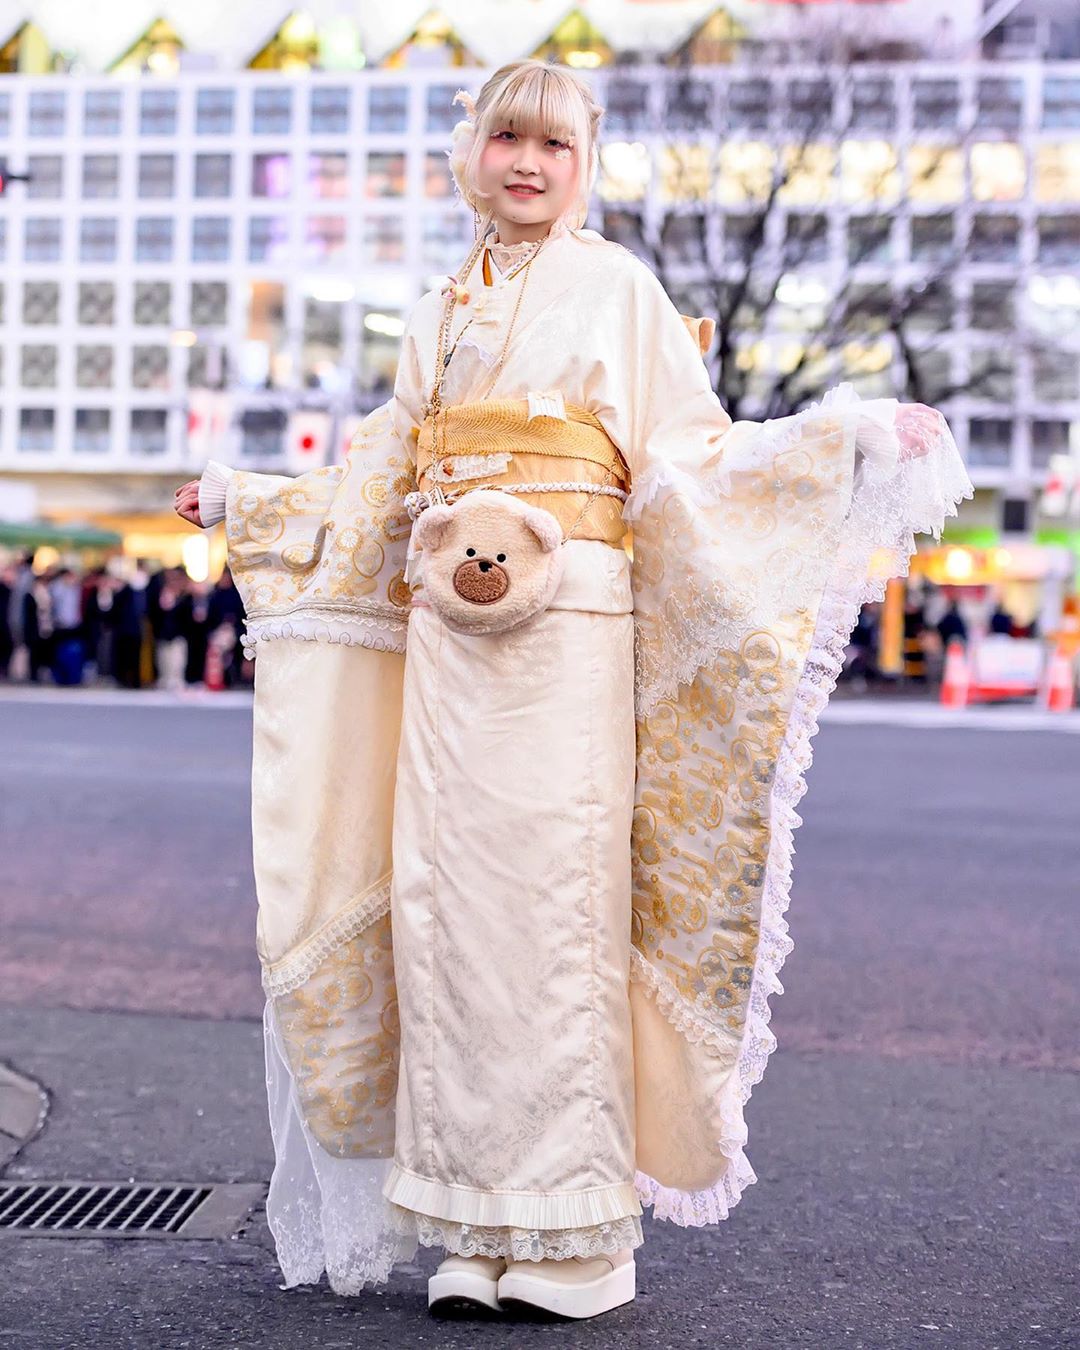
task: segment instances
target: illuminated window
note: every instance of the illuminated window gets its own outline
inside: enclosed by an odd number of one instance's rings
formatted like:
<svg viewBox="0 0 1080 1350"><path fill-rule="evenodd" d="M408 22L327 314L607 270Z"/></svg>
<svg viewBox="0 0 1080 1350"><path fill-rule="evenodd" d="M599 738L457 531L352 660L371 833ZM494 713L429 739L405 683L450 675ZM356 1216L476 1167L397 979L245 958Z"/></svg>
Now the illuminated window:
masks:
<svg viewBox="0 0 1080 1350"><path fill-rule="evenodd" d="M342 152L309 154L308 161L308 188L311 196L324 199L345 199L349 194L348 163L347 153Z"/></svg>
<svg viewBox="0 0 1080 1350"><path fill-rule="evenodd" d="M662 200L672 202L705 200L709 196L713 150L709 145L682 144L662 147L660 162L660 196Z"/></svg>
<svg viewBox="0 0 1080 1350"><path fill-rule="evenodd" d="M1043 144L1036 147L1035 156L1035 197L1037 201L1072 203L1080 201L1080 141L1055 144Z"/></svg>
<svg viewBox="0 0 1080 1350"><path fill-rule="evenodd" d="M775 151L764 142L750 141L731 141L720 146L717 185L717 197L725 204L736 206L754 202L764 202L769 195L775 166Z"/></svg>
<svg viewBox="0 0 1080 1350"><path fill-rule="evenodd" d="M555 61L579 69L593 69L612 63L614 54L602 34L579 9L575 8L559 23L549 36L531 55L538 60Z"/></svg>
<svg viewBox="0 0 1080 1350"><path fill-rule="evenodd" d="M381 152L371 151L367 158L367 174L365 182L365 195L370 198L400 197L404 195L406 180L406 167L405 154L398 152Z"/></svg>
<svg viewBox="0 0 1080 1350"><path fill-rule="evenodd" d="M277 153L254 154L252 164L252 179L251 196L259 198L283 199L290 196L292 189L292 168L290 156L286 153Z"/></svg>
<svg viewBox="0 0 1080 1350"><path fill-rule="evenodd" d="M963 199L964 188L962 155L957 148L942 146L914 146L908 151L909 198L916 201L956 203Z"/></svg>
<svg viewBox="0 0 1080 1350"><path fill-rule="evenodd" d="M311 15L305 11L296 11L288 16L268 43L253 56L248 64L251 69L305 73L318 64L319 50L319 40L317 28Z"/></svg>
<svg viewBox="0 0 1080 1350"><path fill-rule="evenodd" d="M336 215L315 215L307 217L305 225L305 255L313 261L329 261L343 257L346 250L347 238L346 221L345 217Z"/></svg>
<svg viewBox="0 0 1080 1350"><path fill-rule="evenodd" d="M175 75L178 71L183 45L175 29L165 20L156 20L110 67L110 73L168 75Z"/></svg>
<svg viewBox="0 0 1080 1350"><path fill-rule="evenodd" d="M1007 142L980 142L971 146L971 161L972 195L976 201L1012 201L1021 199L1024 194L1026 175L1023 151L1020 146Z"/></svg>
<svg viewBox="0 0 1080 1350"><path fill-rule="evenodd" d="M836 167L836 152L834 147L818 143L809 143L798 147L788 147L784 150L782 162L783 183L778 192L778 199L786 205L823 205L833 198Z"/></svg>
<svg viewBox="0 0 1080 1350"><path fill-rule="evenodd" d="M892 145L884 141L862 141L846 140L841 145L841 171L844 200L853 203L894 199L899 193L899 179L896 153Z"/></svg>
<svg viewBox="0 0 1080 1350"><path fill-rule="evenodd" d="M600 150L600 175L599 194L602 200L620 202L642 200L646 195L651 173L649 151L642 142L615 141L603 145Z"/></svg>

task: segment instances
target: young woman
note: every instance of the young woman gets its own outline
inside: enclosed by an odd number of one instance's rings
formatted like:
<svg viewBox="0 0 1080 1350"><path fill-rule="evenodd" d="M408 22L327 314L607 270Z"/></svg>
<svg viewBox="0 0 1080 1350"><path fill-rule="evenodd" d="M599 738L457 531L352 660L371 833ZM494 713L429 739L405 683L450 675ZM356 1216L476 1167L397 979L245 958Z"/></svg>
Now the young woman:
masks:
<svg viewBox="0 0 1080 1350"><path fill-rule="evenodd" d="M247 605L247 645L258 649L252 819L271 1113L277 1157L267 1208L287 1284L317 1281L324 1269L339 1293L380 1281L420 1243L446 1249L428 1297L590 1316L632 1299L642 1205L681 1225L717 1224L755 1177L744 1154L743 1106L772 1046L767 1001L785 954L792 832L817 714L831 691L858 608L907 566L915 530L936 530L971 488L943 418L922 406L860 401L846 385L797 416L766 424L732 423L716 398L698 346L709 325L680 317L653 274L630 253L583 226L596 169L600 110L583 80L565 68L524 60L496 71L454 133L451 163L463 198L477 213L477 242L448 287L423 296L407 324L393 398L366 419L345 463L290 479L210 466L177 492L177 511L203 528L225 518L231 569ZM525 608L511 625L499 619L508 597Z"/></svg>

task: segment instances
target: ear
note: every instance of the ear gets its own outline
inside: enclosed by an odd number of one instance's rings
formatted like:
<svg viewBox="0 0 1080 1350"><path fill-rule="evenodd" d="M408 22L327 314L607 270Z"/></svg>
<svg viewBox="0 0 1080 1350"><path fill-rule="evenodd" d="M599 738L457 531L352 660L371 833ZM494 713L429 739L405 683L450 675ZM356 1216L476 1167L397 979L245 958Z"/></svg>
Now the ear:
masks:
<svg viewBox="0 0 1080 1350"><path fill-rule="evenodd" d="M434 550L440 546L453 520L452 508L448 506L429 506L420 515L414 526L413 539L417 547Z"/></svg>
<svg viewBox="0 0 1080 1350"><path fill-rule="evenodd" d="M539 541L544 552L551 552L558 548L562 541L562 532L554 516L545 510L529 507L523 515L523 522Z"/></svg>

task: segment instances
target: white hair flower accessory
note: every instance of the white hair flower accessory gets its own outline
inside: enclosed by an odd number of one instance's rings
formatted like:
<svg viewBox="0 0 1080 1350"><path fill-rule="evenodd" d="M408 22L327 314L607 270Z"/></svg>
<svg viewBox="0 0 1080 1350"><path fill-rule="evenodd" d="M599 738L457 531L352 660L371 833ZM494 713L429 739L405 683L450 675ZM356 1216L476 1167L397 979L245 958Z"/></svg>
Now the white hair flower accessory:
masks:
<svg viewBox="0 0 1080 1350"><path fill-rule="evenodd" d="M473 98L465 89L459 89L454 96L450 106L460 102L465 109L466 117L455 124L451 132L451 147L447 153L451 171L459 193L470 205L472 204L465 190L464 169L475 139L476 127L476 106Z"/></svg>

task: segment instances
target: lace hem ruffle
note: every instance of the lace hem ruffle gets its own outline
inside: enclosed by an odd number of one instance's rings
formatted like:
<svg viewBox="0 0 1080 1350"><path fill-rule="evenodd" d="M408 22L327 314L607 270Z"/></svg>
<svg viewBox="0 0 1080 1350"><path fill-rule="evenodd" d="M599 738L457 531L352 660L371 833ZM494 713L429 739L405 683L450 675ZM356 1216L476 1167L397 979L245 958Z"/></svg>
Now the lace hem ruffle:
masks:
<svg viewBox="0 0 1080 1350"><path fill-rule="evenodd" d="M286 638L366 647L371 650L404 653L406 644L407 616L401 618L359 614L354 612L321 611L314 607L302 607L285 614L260 616L257 612L248 616L245 631L241 639L246 657L254 659L257 643Z"/></svg>
<svg viewBox="0 0 1080 1350"><path fill-rule="evenodd" d="M640 1247L644 1240L640 1218L631 1216L584 1228L542 1230L507 1227L481 1227L435 1218L397 1206L391 1206L394 1225L404 1236L415 1240L423 1247L441 1247L448 1253L467 1257L474 1256L502 1257L517 1261L564 1260L576 1257L587 1258Z"/></svg>
<svg viewBox="0 0 1080 1350"><path fill-rule="evenodd" d="M718 1105L724 1132L719 1142L731 1165L716 1186L697 1192L678 1192L639 1172L636 1186L643 1205L652 1205L655 1217L694 1227L722 1221L756 1177L743 1149L747 1137L742 1110L762 1076L777 1039L770 1029L770 995L783 992L778 973L793 946L785 916L790 900L794 831L802 822L795 808L804 793L819 716L836 684L849 636L863 604L883 598L888 579L907 575L917 532L939 537L946 517L956 515L959 502L974 492L947 427L925 457L904 461L884 455L869 456L860 467L837 550L830 563L809 648L795 692L770 796L770 841L766 865L759 938L745 1026L738 1059ZM713 613L694 622L695 644L684 644L673 664L652 671L638 698L647 712L716 656L729 639L730 618ZM644 957L635 951L631 975L648 989L669 1021L692 1042L724 1044L705 1018L683 999ZM777 427L768 451L770 458L795 440L796 431L810 415L859 405L851 386L840 386L815 407Z"/></svg>
<svg viewBox="0 0 1080 1350"><path fill-rule="evenodd" d="M308 981L334 952L387 912L390 905L391 879L389 875L348 906L338 912L300 946L262 971L262 986L268 998L278 997L293 991Z"/></svg>

